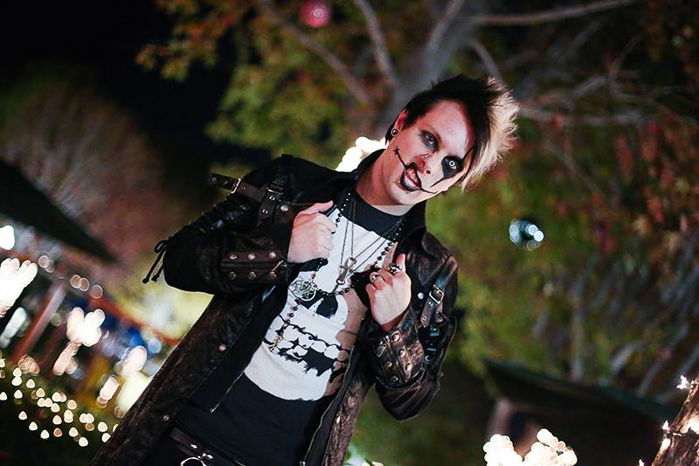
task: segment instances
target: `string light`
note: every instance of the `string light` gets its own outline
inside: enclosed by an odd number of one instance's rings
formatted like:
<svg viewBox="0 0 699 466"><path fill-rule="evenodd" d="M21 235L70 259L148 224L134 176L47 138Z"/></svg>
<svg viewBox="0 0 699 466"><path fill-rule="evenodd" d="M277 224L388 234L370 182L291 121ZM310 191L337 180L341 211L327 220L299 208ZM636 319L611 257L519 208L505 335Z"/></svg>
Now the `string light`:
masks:
<svg viewBox="0 0 699 466"><path fill-rule="evenodd" d="M680 375L680 382L677 386L678 389L683 390L690 390L696 386L698 382L695 380L689 381L684 375Z"/></svg>
<svg viewBox="0 0 699 466"><path fill-rule="evenodd" d="M38 387L34 379L27 379L25 386L29 389L37 388L31 391L28 400L23 402L24 396L21 377L23 373L18 366L12 370L13 382L21 382L11 384L19 388L12 394L16 400L16 404L21 405L30 402L40 409L49 409L54 414L51 418L50 424L42 428L42 421L29 419L28 409L19 411L18 418L23 421L29 421L28 430L33 432L38 430L41 440L48 440L52 435L60 438L64 432L57 426L72 423L75 417L72 409L77 409L78 405L75 400L68 400L66 394L54 390L49 398L44 387ZM81 412L80 420L86 433L97 430L101 433L100 438L105 444L111 436L107 431L115 429L116 423L112 426L102 421L97 423L93 414L88 412ZM77 426L70 427L68 434L81 447L89 446L89 439L83 435ZM8 394L4 391L0 391L0 401L8 400ZM0 356L0 367L5 367L6 361ZM27 373L31 373L31 369L27 363ZM46 415L40 415L39 419L46 419ZM64 410L61 414L62 407Z"/></svg>
<svg viewBox="0 0 699 466"><path fill-rule="evenodd" d="M523 458L515 452L514 447L509 437L497 434L492 436L489 442L484 445L483 449L486 453L484 458L488 466L571 466L577 464L577 458L574 451L566 446L565 442L561 441L546 429L541 429L537 434L537 441L533 443L528 453Z"/></svg>

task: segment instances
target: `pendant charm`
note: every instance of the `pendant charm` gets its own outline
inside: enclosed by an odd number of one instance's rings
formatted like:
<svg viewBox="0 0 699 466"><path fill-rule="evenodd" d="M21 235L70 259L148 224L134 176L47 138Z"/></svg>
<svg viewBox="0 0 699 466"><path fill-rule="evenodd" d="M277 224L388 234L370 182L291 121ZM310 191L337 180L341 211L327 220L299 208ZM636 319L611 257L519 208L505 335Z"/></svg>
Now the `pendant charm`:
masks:
<svg viewBox="0 0 699 466"><path fill-rule="evenodd" d="M272 351L275 349L278 344L282 339L282 337L281 335L277 335L274 340L269 346L269 350Z"/></svg>
<svg viewBox="0 0 699 466"><path fill-rule="evenodd" d="M290 285L290 290L295 297L305 302L310 301L314 299L318 290L318 286L312 281L302 280L297 280Z"/></svg>

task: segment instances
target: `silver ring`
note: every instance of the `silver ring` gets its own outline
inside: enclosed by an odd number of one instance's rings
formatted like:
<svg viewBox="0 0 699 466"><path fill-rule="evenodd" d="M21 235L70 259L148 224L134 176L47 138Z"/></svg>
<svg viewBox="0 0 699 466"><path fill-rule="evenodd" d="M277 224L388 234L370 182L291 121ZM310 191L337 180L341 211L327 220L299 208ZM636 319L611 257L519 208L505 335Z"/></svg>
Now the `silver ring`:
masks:
<svg viewBox="0 0 699 466"><path fill-rule="evenodd" d="M381 275L376 272L372 272L369 277L370 283L374 283L377 280L381 278L382 278Z"/></svg>
<svg viewBox="0 0 699 466"><path fill-rule="evenodd" d="M395 275L400 272L402 272L402 268L398 266L398 265L394 263L390 263L388 267L389 273L391 273L391 275Z"/></svg>

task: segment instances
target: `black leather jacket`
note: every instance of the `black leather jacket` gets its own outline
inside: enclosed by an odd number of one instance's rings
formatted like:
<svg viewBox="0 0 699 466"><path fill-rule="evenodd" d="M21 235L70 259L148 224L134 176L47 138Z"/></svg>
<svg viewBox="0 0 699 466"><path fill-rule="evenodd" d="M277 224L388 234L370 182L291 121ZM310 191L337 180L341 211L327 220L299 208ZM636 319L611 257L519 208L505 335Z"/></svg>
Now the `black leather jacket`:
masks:
<svg viewBox="0 0 699 466"><path fill-rule="evenodd" d="M202 315L173 351L141 396L121 421L113 435L92 460L91 465L138 465L162 435L186 401L195 394L214 410L245 368L286 297L288 284L299 270L285 261L293 218L297 210L310 203L335 199L340 190L351 188L361 174L379 156L379 151L368 157L351 173L336 172L292 156L283 156L245 176L246 187L262 197L261 205L238 193L232 194L201 217L183 228L156 248L164 257L163 267L166 283L183 290L208 292L214 296ZM457 293L457 265L452 256L424 227L424 202L409 211L404 239L398 243L396 254L406 252L406 268L412 282L412 296L408 311L394 328L385 333L372 319L364 319L340 389L322 417L301 465L342 465L361 403L369 388L374 385L385 408L397 419L408 419L423 410L439 388L440 368L447 348L456 330L455 320L451 313Z"/></svg>

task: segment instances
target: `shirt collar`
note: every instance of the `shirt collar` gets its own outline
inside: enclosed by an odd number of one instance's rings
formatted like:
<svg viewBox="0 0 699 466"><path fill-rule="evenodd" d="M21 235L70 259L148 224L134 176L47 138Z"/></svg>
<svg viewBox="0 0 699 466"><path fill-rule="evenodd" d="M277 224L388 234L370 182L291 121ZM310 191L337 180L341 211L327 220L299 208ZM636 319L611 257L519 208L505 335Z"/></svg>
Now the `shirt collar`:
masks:
<svg viewBox="0 0 699 466"><path fill-rule="evenodd" d="M410 209L406 215L404 230L404 235L405 239L414 238L418 244L420 244L423 250L434 257L438 257L438 252L432 251L425 239L426 226L425 224L426 200L417 204ZM378 158L383 153L384 149L379 149L361 160L357 167L350 172L342 172L336 171L322 184L331 183L345 182L351 185L355 184L359 179ZM401 247L398 252L403 252Z"/></svg>

